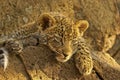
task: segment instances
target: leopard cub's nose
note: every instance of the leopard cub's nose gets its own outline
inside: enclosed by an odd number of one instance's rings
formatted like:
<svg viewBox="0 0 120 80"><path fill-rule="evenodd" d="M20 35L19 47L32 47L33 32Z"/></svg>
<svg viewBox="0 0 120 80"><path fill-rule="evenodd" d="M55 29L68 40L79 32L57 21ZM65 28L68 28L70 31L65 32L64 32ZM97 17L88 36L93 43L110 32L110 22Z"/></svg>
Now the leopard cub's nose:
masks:
<svg viewBox="0 0 120 80"><path fill-rule="evenodd" d="M63 56L66 58L68 55L64 53L63 52Z"/></svg>
<svg viewBox="0 0 120 80"><path fill-rule="evenodd" d="M3 50L0 50L0 54L3 54Z"/></svg>

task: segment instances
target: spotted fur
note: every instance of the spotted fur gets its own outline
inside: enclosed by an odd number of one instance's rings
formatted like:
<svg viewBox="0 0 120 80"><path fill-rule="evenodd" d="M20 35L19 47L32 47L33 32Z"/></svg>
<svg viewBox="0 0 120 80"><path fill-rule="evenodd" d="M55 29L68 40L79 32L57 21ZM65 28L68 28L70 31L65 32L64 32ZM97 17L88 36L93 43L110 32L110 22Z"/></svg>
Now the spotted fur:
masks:
<svg viewBox="0 0 120 80"><path fill-rule="evenodd" d="M76 66L81 74L86 75L90 74L92 70L93 66L93 62L91 56L91 52L85 41L82 36L83 36L84 32L85 32L89 25L87 21L85 20L81 20L75 23L72 20L65 16L61 14L57 13L45 13L41 15L39 19L42 29L41 37L41 41L44 41L40 43L42 43L47 45L50 49L56 53L56 59L60 62L67 62L75 53L75 60Z"/></svg>

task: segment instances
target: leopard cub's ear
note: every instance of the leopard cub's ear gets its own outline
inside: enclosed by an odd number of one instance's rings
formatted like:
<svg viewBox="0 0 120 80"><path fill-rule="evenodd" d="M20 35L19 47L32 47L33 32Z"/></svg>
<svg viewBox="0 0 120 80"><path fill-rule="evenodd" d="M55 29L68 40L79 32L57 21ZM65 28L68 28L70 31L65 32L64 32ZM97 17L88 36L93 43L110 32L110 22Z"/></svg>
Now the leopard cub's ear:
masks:
<svg viewBox="0 0 120 80"><path fill-rule="evenodd" d="M87 29L89 26L89 25L88 21L84 20L79 20L81 21L76 22L75 27L78 28L79 32L80 33L84 33Z"/></svg>
<svg viewBox="0 0 120 80"><path fill-rule="evenodd" d="M37 25L38 23L42 28L42 30L45 30L50 27L54 25L55 23L55 19L48 13L44 13L42 14L41 14L37 21Z"/></svg>

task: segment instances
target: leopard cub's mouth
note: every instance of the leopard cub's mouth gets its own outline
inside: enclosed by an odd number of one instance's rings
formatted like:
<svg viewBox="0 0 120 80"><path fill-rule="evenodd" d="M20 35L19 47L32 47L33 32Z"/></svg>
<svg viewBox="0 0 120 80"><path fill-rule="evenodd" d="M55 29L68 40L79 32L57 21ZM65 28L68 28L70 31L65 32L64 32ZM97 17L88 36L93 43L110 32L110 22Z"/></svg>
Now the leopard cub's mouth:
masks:
<svg viewBox="0 0 120 80"><path fill-rule="evenodd" d="M57 54L56 57L57 61L62 62L67 62L65 61L67 56L68 55L61 54Z"/></svg>
<svg viewBox="0 0 120 80"><path fill-rule="evenodd" d="M71 57L71 55L68 55L63 53L61 54L57 54L56 57L57 61L62 62L67 62Z"/></svg>

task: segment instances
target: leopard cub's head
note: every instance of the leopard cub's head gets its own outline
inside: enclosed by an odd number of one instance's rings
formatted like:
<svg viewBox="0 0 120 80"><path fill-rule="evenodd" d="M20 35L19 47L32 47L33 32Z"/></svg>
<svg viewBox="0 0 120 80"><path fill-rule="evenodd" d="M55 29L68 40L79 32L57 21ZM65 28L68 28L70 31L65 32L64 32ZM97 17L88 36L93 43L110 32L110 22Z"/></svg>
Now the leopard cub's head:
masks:
<svg viewBox="0 0 120 80"><path fill-rule="evenodd" d="M73 44L79 41L77 40L82 37L84 32L85 32L88 27L89 24L88 23L86 20L81 20L75 23L72 20L65 16L59 13L45 13L43 14L39 17L39 23L41 26L41 36L42 36L41 40L43 39L44 41L40 43L46 43L50 48L50 49L56 53L56 59L61 62L65 62L69 60L75 51L74 50L74 46L77 46Z"/></svg>

